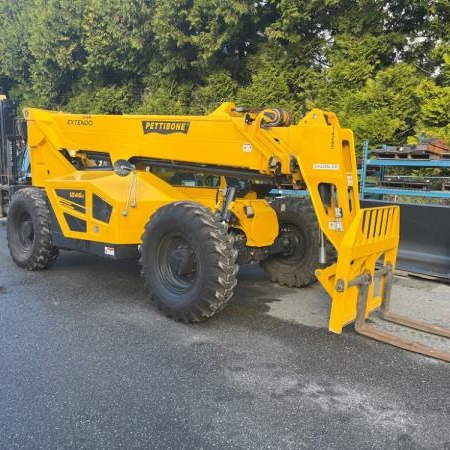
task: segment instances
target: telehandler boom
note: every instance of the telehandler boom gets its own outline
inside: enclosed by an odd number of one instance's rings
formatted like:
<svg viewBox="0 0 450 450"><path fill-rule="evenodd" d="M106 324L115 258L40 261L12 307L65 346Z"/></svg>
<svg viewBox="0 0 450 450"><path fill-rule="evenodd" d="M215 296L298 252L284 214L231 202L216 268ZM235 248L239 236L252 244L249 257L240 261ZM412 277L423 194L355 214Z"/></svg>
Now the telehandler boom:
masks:
<svg viewBox="0 0 450 450"><path fill-rule="evenodd" d="M14 187L8 211L8 244L12 258L20 266L30 270L47 269L53 265L60 249L74 249L111 258L140 258L141 274L153 300L166 316L184 322L203 321L221 310L233 296L239 264L259 262L272 281L292 287L303 287L318 279L332 298L329 330L339 334L344 326L356 320L356 331L407 349L450 360L450 356L374 330L365 321L369 314L382 305L386 316L392 318L387 310L399 238L399 210L397 206L361 210L358 197L356 166L352 131L341 128L334 113L314 109L294 126L290 113L277 108L253 109L236 107L233 103L225 103L208 116L77 115L29 108L25 110L32 174L27 183ZM278 198L267 201L269 191L278 186L307 187L310 200Z"/></svg>

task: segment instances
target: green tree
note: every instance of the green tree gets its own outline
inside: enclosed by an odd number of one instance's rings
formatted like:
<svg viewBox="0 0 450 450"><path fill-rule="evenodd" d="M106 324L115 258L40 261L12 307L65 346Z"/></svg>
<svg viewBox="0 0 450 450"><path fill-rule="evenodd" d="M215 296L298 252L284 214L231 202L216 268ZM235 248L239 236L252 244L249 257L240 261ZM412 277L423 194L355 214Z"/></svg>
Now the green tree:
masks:
<svg viewBox="0 0 450 450"><path fill-rule="evenodd" d="M386 142L405 142L407 137L415 133L415 124L420 113L420 101L417 90L423 78L414 66L403 63L394 65L380 71L372 78L368 78L363 86L355 89L346 89L329 96L330 91L325 88L318 92L318 96L311 106L316 106L336 112L342 124L352 129L356 136L357 148L361 147L361 140L367 139L374 144Z"/></svg>
<svg viewBox="0 0 450 450"><path fill-rule="evenodd" d="M86 81L100 85L111 84L120 84L131 81L140 82L141 78L146 75L146 62L150 59L153 52L152 42L154 38L150 24L153 8L152 3L138 0L91 0L88 5L85 19L82 26L84 47L86 54L86 62L84 66Z"/></svg>
<svg viewBox="0 0 450 450"><path fill-rule="evenodd" d="M76 113L109 114L113 114L132 113L136 108L136 99L133 85L126 85L119 86L112 86L99 88L92 91L88 90L81 91L80 93L70 98L65 108Z"/></svg>
<svg viewBox="0 0 450 450"><path fill-rule="evenodd" d="M29 40L28 44L33 60L29 67L31 83L31 92L24 98L37 106L51 107L65 102L73 84L81 77L86 58L86 53L83 47L82 20L86 11L85 2L81 0L34 0L34 4L30 9L30 21Z"/></svg>
<svg viewBox="0 0 450 450"><path fill-rule="evenodd" d="M244 106L257 107L263 107L278 106L294 110L296 109L295 96L290 88L288 72L289 68L284 66L282 62L284 59L283 51L279 48L272 48L269 46L264 46L250 61L248 69L250 81L238 91L237 98L238 103Z"/></svg>
<svg viewBox="0 0 450 450"><path fill-rule="evenodd" d="M258 4L244 0L232 0L228 1L218 0L155 0L155 10L152 22L155 38L155 45L158 51L155 59L160 58L160 67L163 72L183 81L202 82L203 74L213 72L221 68L226 68L232 72L234 67L240 69L239 60L251 53L259 36L257 32L259 23Z"/></svg>
<svg viewBox="0 0 450 450"><path fill-rule="evenodd" d="M14 2L6 0L0 0L0 9L1 27L2 31L0 34L0 84L5 90L10 91L19 100L21 100L25 91L29 90L31 82L30 75L30 64L34 61L29 49L28 44L30 32L29 7L29 2L25 0L18 0Z"/></svg>
<svg viewBox="0 0 450 450"><path fill-rule="evenodd" d="M422 133L428 135L447 139L450 144L450 86L438 86L433 80L425 79L419 84L417 92L420 102L420 114L418 118L416 129L416 134Z"/></svg>
<svg viewBox="0 0 450 450"><path fill-rule="evenodd" d="M218 107L223 102L236 101L236 96L238 88L238 84L227 71L217 71L206 78L205 84L196 88L192 95L192 100L190 106L190 112L194 114L208 114Z"/></svg>
<svg viewBox="0 0 450 450"><path fill-rule="evenodd" d="M304 0L268 0L262 3L243 0L17 0L0 0L2 31L0 35L0 84L25 105L69 109L82 112L120 113L127 112L178 114L203 114L212 111L221 101L230 100L249 106L277 106L289 108L298 116L313 106L335 111L344 125L353 128L358 142L367 138L374 143L402 141L421 131L448 137L448 92L450 81L450 0Z"/></svg>

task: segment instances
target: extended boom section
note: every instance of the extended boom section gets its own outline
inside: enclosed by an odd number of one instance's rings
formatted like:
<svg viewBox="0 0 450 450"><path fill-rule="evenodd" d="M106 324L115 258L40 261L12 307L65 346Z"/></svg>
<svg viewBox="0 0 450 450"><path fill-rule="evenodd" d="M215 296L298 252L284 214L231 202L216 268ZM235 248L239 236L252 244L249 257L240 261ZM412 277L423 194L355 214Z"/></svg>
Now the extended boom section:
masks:
<svg viewBox="0 0 450 450"><path fill-rule="evenodd" d="M51 230L51 241L47 241L46 255L52 255L53 248L72 248L113 258L140 255L142 275L152 297L163 312L174 319L189 322L204 320L222 309L232 296L236 282L237 264L260 262L272 280L288 286L305 286L318 278L332 299L329 329L336 333L356 319L363 320L390 296L390 286L385 277L377 276L377 267L389 268L389 274L394 272L399 236L399 207L360 209L357 172L352 131L341 127L334 113L314 109L295 125L289 113L277 108L256 109L236 107L234 103L225 103L208 116L79 115L32 109L26 109L33 190L22 193L23 201L30 199L48 203L48 212L42 205L38 209ZM269 199L269 190L281 186L296 189L307 188L310 200ZM17 263L36 268L24 255L11 252ZM23 226L18 212L16 227ZM330 257L332 246L337 258Z"/></svg>

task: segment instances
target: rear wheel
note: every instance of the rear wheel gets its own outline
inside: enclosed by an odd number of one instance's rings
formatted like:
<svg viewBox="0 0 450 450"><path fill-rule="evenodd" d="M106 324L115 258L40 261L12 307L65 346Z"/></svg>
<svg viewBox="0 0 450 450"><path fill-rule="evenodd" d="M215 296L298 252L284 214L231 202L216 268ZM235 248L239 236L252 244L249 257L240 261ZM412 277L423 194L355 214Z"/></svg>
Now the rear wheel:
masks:
<svg viewBox="0 0 450 450"><path fill-rule="evenodd" d="M280 228L280 236L284 237L286 244L284 252L273 255L262 261L261 265L271 280L290 287L301 287L309 285L316 280L315 271L319 266L319 253L320 239L318 222L310 201L302 199L290 198L278 198L271 203L277 214Z"/></svg>
<svg viewBox="0 0 450 450"><path fill-rule="evenodd" d="M12 198L8 214L7 223L7 238L9 250L12 257L16 264L29 270L41 270L50 268L55 262L59 253L58 249L52 245L50 221L50 212L46 202L46 197L45 192L36 188L25 188L16 192Z"/></svg>
<svg viewBox="0 0 450 450"><path fill-rule="evenodd" d="M227 226L202 205L192 202L176 202L160 208L151 218L142 237L140 265L145 284L157 306L167 316L186 323L203 321L221 310L233 296L238 268L236 262L237 251L233 249L232 241L227 232Z"/></svg>

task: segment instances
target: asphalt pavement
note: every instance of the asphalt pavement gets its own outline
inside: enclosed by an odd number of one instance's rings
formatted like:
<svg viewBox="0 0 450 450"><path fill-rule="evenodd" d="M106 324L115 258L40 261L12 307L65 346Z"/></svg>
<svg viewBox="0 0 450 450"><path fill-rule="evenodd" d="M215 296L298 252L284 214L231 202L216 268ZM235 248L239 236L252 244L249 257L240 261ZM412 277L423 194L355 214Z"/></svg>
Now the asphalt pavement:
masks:
<svg viewBox="0 0 450 450"><path fill-rule="evenodd" d="M149 300L139 275L137 261L117 262L71 252L63 252L51 271L29 272L14 266L7 249L5 227L0 225L0 449L182 449L239 448L246 449L349 448L412 449L427 448L450 449L450 365L388 346L356 334L350 325L339 337L326 330L329 300L318 283L307 289L293 290L271 284L257 266L241 267L236 296L227 308L214 318L201 324L183 325L164 318ZM450 286L416 279L396 279L394 293L400 300L399 306L450 327Z"/></svg>

